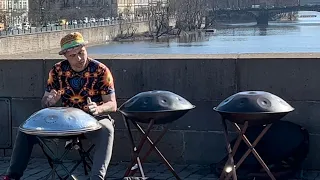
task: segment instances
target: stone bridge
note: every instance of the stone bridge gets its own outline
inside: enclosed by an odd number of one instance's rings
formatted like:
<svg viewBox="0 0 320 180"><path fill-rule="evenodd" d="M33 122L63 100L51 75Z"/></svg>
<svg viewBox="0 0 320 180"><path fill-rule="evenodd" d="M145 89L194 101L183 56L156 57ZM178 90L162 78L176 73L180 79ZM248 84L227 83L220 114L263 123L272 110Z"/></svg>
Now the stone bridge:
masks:
<svg viewBox="0 0 320 180"><path fill-rule="evenodd" d="M220 116L212 109L223 100L238 91L255 90L262 90L270 92L281 97L294 107L295 111L287 115L283 120L292 121L306 128L310 134L310 151L303 168L320 169L320 158L319 154L320 146L320 128L319 124L320 114L320 86L318 77L320 77L320 54L255 54L203 55L199 54L193 55L100 55L90 56L109 66L114 76L119 107L125 101L140 92L150 90L169 90L182 96L194 104L196 108L174 123L159 145L159 148L172 163L193 164L209 164L219 162L226 154ZM39 53L32 56L20 55L9 55L0 59L0 112L1 116L0 127L0 156L10 156L18 126L32 114L41 108L40 104L49 70L55 62L60 61L61 57L57 55L43 55ZM131 156L131 148L124 124L119 113L112 114L116 122L114 154L111 161L115 162L128 161ZM44 157L38 147L34 149L33 157ZM155 153L149 160L149 162L159 161ZM153 129L153 135L160 134L161 126L160 129Z"/></svg>
<svg viewBox="0 0 320 180"><path fill-rule="evenodd" d="M227 15L234 14L246 14L254 18L259 25L267 25L270 18L278 14L290 12L305 11L320 11L320 5L315 5L311 6L306 5L302 6L295 6L267 8L248 8L228 9L220 9L212 11L209 14L209 18L225 14Z"/></svg>

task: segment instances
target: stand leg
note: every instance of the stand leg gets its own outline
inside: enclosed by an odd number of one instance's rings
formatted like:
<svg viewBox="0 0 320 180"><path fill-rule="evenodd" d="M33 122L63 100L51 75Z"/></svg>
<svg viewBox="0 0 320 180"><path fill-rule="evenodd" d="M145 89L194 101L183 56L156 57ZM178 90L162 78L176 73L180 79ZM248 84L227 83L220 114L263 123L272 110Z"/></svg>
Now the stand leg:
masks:
<svg viewBox="0 0 320 180"><path fill-rule="evenodd" d="M241 137L246 144L249 148L246 152L241 158L237 164L236 167L238 168L252 151L253 154L256 158L267 173L272 180L276 180L275 178L268 167L255 149L255 147L259 142L261 139L270 128L272 125L273 124L268 124L259 135L253 143L254 144L251 144L248 138L243 134L241 134ZM241 132L241 130L239 126L235 123L234 124L234 125L237 131L240 132Z"/></svg>
<svg viewBox="0 0 320 180"><path fill-rule="evenodd" d="M95 145L92 145L86 152L84 149L82 145L82 143L80 140L79 143L77 143L79 146L78 152L81 158L73 167L70 171L70 173L74 172L78 166L82 163L83 163L85 174L86 175L88 175L88 172L87 167L90 171L91 170L91 166L89 164L86 160L87 157L91 163L92 165L92 161L90 157L90 153L92 149L93 149ZM69 178L68 174L64 179L68 179Z"/></svg>
<svg viewBox="0 0 320 180"><path fill-rule="evenodd" d="M237 151L242 139L241 136L238 136L233 148L232 149L232 157L234 157L236 152ZM220 178L220 179L225 176L226 173L225 170L227 167L229 163L229 157L227 161L228 162L226 162L221 175ZM248 122L246 121L243 128L242 129L240 133L240 134L244 134L246 131L248 127ZM229 173L227 179L230 178L230 174ZM236 168L237 170L238 165L237 163Z"/></svg>
<svg viewBox="0 0 320 180"><path fill-rule="evenodd" d="M236 170L235 168L233 156L231 147L228 135L228 131L226 121L223 117L222 122L224 129L224 135L226 143L226 147L228 152L228 162L230 162L229 165L230 165L232 169L231 173L232 171L233 180L237 180ZM224 175L225 175L225 169L223 169L220 177L220 180L222 180ZM227 178L226 178L227 180L229 179Z"/></svg>
<svg viewBox="0 0 320 180"><path fill-rule="evenodd" d="M73 178L71 179L74 179L71 174L73 172L68 171L68 169L64 166L62 161L69 152L70 152L71 148L66 148L64 152L60 158L56 157L55 153L53 153L53 152L45 142L39 137L37 137L46 156L48 156L50 162L51 160L52 164L50 164L52 169L50 173L47 175L45 179L48 180L50 177L50 175L52 180L56 179L55 178L55 175L58 175L59 179L64 179L60 177L56 169L61 166L63 169L68 175L69 176ZM51 153L52 157L51 157L45 152L44 147ZM56 149L58 145L57 144Z"/></svg>
<svg viewBox="0 0 320 180"><path fill-rule="evenodd" d="M137 161L142 177L142 178L146 178L145 177L143 170L142 165L140 161L139 154L142 149L143 146L149 134L154 123L154 120L152 119L149 124L148 126L146 135L144 135L141 139L139 144L138 147L136 147L134 142L133 137L128 120L125 116L124 118L125 124L128 130L129 135L133 149L133 156L132 160L125 173L125 177L127 177L130 173L132 168L136 161Z"/></svg>
<svg viewBox="0 0 320 180"><path fill-rule="evenodd" d="M145 132L144 132L142 128L136 123L134 123L134 124L139 131L146 136L149 143L152 149L153 148L156 152L159 156L160 156L163 161L163 162L175 177L177 180L181 180L180 178L175 171L168 161L166 159L159 150L148 136L149 131Z"/></svg>
<svg viewBox="0 0 320 180"><path fill-rule="evenodd" d="M159 136L154 143L155 147L157 145L166 133L168 131L169 127L169 125L167 125L163 130L161 134ZM143 163L151 153L153 150L153 149L151 146L149 149L143 158L142 157L141 163ZM132 169L131 174L135 174L137 169L133 170ZM139 124L134 125L136 126Z"/></svg>

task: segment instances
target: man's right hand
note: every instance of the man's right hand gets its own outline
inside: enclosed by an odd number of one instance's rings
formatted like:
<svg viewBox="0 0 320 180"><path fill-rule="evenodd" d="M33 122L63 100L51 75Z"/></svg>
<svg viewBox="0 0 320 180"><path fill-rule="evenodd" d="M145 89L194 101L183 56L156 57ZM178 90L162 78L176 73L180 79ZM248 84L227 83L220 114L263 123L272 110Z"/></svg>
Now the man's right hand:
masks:
<svg viewBox="0 0 320 180"><path fill-rule="evenodd" d="M48 107L55 105L60 99L61 97L61 93L56 91L57 90L52 89L48 95L45 101L45 105Z"/></svg>

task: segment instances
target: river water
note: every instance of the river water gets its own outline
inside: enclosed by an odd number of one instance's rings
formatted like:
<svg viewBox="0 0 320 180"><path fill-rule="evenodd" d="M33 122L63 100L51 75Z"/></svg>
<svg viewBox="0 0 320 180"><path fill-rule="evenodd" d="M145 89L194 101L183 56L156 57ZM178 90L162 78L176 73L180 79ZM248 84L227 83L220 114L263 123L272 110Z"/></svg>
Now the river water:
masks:
<svg viewBox="0 0 320 180"><path fill-rule="evenodd" d="M112 42L107 44L89 47L88 52L92 54L227 54L250 53L288 53L311 52L320 52L320 13L312 12L312 14L316 14L319 16L315 18L305 18L299 21L283 22L269 22L269 26L257 26L256 23L223 24L214 28L217 29L216 33L198 33L187 37L183 37L172 39L165 39L158 42L152 41L120 42ZM299 12L299 14L307 14L311 12Z"/></svg>

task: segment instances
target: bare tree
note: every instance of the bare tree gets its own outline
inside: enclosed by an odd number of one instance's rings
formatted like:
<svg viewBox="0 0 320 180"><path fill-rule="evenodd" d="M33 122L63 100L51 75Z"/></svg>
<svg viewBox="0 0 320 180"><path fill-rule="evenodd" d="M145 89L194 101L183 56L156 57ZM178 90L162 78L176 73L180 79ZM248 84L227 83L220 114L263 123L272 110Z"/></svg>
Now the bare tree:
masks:
<svg viewBox="0 0 320 180"><path fill-rule="evenodd" d="M57 9L58 11L57 5L59 2L59 0L33 0L29 1L29 20L31 23L39 25L39 24L43 24L46 22L51 20L53 14L57 15Z"/></svg>
<svg viewBox="0 0 320 180"><path fill-rule="evenodd" d="M132 9L130 5L127 5L123 10L119 12L120 16L119 25L119 31L118 35L115 39L115 40L124 39L133 38L136 33L137 29L138 28L132 25L134 24L130 23L127 23L125 20L133 14Z"/></svg>
<svg viewBox="0 0 320 180"><path fill-rule="evenodd" d="M87 3L83 0L29 0L30 4L29 19L36 24L43 24L47 22L56 21L60 19L76 20L83 19L83 17L89 17L102 18L109 16L111 13L112 8L110 4L109 4L107 0L92 0Z"/></svg>
<svg viewBox="0 0 320 180"><path fill-rule="evenodd" d="M4 11L0 11L0 31L3 30L4 30L4 29L7 25L6 16L6 12Z"/></svg>
<svg viewBox="0 0 320 180"><path fill-rule="evenodd" d="M181 30L188 31L193 31L200 28L203 22L202 19L205 17L208 10L208 4L206 0L180 0L176 2L177 16L176 14L177 22L177 28Z"/></svg>
<svg viewBox="0 0 320 180"><path fill-rule="evenodd" d="M120 20L119 27L119 31L118 36L114 39L117 40L122 39L126 39L133 38L135 36L138 29L137 27L133 26L133 23L127 23L123 20Z"/></svg>
<svg viewBox="0 0 320 180"><path fill-rule="evenodd" d="M175 5L174 0L165 0L161 1L157 1L149 4L149 33L154 39L158 39L160 37L164 35L174 35L174 33L173 29L170 25L170 17L175 15Z"/></svg>

